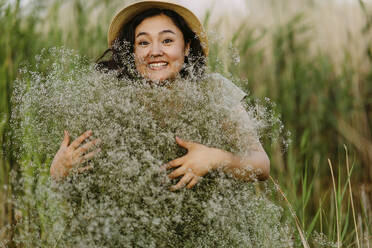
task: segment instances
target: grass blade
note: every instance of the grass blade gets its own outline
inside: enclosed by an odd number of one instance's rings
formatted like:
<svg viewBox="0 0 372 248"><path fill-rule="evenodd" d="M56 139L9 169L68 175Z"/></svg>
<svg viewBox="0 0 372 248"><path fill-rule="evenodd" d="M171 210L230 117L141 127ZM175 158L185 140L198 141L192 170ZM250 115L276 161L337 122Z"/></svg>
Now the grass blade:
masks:
<svg viewBox="0 0 372 248"><path fill-rule="evenodd" d="M336 211L335 209L336 215L336 219L337 243L337 247L339 248L341 247L340 238L340 229L339 214L338 207L337 194L335 180L333 171L332 164L330 160L331 159L328 159L328 163L331 171L331 173L333 184L334 193L335 201L335 205Z"/></svg>
<svg viewBox="0 0 372 248"><path fill-rule="evenodd" d="M358 232L357 224L356 220L354 204L352 190L350 178L350 172L348 156L348 151L346 145L344 145L344 147L346 155L346 162L348 177L348 182L350 198L352 210L354 224L356 239L357 247L360 248L360 244Z"/></svg>
<svg viewBox="0 0 372 248"><path fill-rule="evenodd" d="M287 199L284 193L281 189L278 183L276 183L274 179L270 176L271 181L274 183L275 187L282 196L283 198L286 202L291 213L294 218L296 226L300 236L303 247L307 248L311 248L310 247L308 243L301 227L300 222L297 216L290 203Z"/></svg>

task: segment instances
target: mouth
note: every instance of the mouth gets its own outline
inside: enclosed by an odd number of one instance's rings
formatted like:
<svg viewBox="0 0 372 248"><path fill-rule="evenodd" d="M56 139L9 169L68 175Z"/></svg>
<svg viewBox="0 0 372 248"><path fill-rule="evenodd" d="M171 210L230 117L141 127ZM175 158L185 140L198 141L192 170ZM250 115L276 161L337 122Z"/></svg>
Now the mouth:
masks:
<svg viewBox="0 0 372 248"><path fill-rule="evenodd" d="M168 62L153 62L148 64L148 68L150 68L152 70L161 70L167 67L168 66Z"/></svg>

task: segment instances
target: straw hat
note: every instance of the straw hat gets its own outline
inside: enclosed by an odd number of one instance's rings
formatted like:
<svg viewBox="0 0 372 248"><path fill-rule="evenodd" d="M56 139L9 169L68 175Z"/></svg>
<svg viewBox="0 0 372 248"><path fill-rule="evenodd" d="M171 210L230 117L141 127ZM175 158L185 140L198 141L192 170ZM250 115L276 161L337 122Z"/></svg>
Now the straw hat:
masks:
<svg viewBox="0 0 372 248"><path fill-rule="evenodd" d="M190 28L198 37L201 43L205 56L208 56L209 49L207 37L202 25L198 18L188 9L180 5L171 2L166 0L153 0L151 1L145 0L127 6L120 10L113 18L110 25L108 32L108 46L111 47L113 43L118 36L122 27L133 18L140 13L146 10L153 8L168 9L174 11L184 18L184 19Z"/></svg>

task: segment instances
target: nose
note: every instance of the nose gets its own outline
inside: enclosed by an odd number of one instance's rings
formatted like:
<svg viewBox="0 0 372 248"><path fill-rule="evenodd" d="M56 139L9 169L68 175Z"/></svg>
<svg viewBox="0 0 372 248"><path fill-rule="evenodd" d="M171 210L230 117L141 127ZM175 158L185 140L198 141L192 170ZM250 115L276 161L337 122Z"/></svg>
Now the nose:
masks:
<svg viewBox="0 0 372 248"><path fill-rule="evenodd" d="M163 55L163 51L162 46L160 42L153 42L152 46L151 47L150 55L151 57L155 57L162 56Z"/></svg>

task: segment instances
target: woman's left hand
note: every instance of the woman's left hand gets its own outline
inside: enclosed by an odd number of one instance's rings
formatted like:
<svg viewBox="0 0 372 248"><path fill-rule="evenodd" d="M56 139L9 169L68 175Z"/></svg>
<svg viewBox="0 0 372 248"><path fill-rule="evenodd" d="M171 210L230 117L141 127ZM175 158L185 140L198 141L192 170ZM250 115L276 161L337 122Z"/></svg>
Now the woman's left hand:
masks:
<svg viewBox="0 0 372 248"><path fill-rule="evenodd" d="M184 148L188 150L187 154L171 161L166 164L165 167L167 169L179 167L167 176L172 179L183 176L179 182L175 185L171 187L171 191L177 190L185 186L188 188L192 188L196 184L200 178L205 175L211 170L216 168L223 163L226 157L226 153L219 149L215 148L211 148L207 146L197 143L185 141L177 137L176 138L177 144Z"/></svg>

